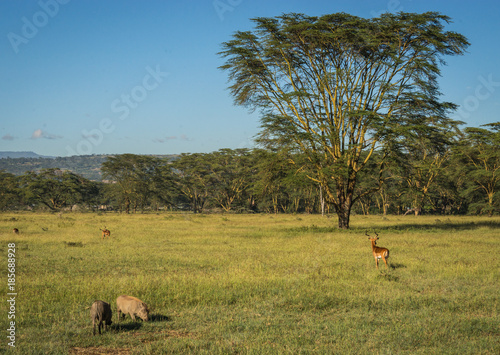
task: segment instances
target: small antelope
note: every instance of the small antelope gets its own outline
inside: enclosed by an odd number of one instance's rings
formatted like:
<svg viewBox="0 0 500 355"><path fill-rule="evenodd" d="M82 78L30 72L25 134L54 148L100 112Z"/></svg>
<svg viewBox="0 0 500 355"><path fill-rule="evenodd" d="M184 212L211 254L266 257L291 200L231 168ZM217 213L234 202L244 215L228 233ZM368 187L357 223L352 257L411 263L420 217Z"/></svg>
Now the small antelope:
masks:
<svg viewBox="0 0 500 355"><path fill-rule="evenodd" d="M104 227L104 229L99 229L102 231L102 235L101 239L105 239L103 238L108 237L109 239L110 235L110 231Z"/></svg>
<svg viewBox="0 0 500 355"><path fill-rule="evenodd" d="M19 229L17 228L13 228L13 233L15 234L19 234Z"/></svg>
<svg viewBox="0 0 500 355"><path fill-rule="evenodd" d="M366 235L371 242L372 249L374 258L375 258L377 270L378 268L379 259L383 260L388 269L388 265L387 260L389 257L389 250L386 248L384 248L376 246L376 242L379 238L378 239L378 235L375 231L375 237L371 237L366 231L365 233Z"/></svg>

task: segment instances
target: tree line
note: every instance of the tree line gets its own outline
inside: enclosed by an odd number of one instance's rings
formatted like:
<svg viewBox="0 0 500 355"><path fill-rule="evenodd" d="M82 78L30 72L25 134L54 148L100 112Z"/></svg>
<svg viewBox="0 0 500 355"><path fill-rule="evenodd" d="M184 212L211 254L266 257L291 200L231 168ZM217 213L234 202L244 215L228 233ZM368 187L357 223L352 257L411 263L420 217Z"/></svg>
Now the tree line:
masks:
<svg viewBox="0 0 500 355"><path fill-rule="evenodd" d="M103 182L89 180L71 171L53 168L27 172L18 176L0 170L0 210L37 209L59 211L76 206L81 210L96 211L103 209L132 213L148 211L179 210L201 213L214 212L237 213L335 213L325 196L324 186L312 178L314 168L306 154L294 149L224 149L211 153L182 154L175 159L151 156L127 154L107 157L101 167ZM388 159L386 151L374 151L369 162L358 178L356 193L361 196L353 206L353 212L360 214L476 214L491 215L500 213L500 122L476 128L469 128L459 131L443 145L423 138L405 142L405 150L396 150ZM329 187L333 192L337 188L333 180Z"/></svg>

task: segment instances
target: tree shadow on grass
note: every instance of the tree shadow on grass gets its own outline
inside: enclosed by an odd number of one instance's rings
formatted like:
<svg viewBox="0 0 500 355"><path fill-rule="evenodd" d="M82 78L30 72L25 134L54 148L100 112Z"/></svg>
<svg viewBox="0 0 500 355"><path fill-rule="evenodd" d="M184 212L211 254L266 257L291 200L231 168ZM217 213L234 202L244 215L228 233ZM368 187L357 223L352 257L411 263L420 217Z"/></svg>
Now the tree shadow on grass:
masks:
<svg viewBox="0 0 500 355"><path fill-rule="evenodd" d="M443 220L436 218L434 223L423 223L421 224L413 222L393 222L389 219L385 225L378 225L374 228L361 227L351 226L351 229L343 230L335 226L327 227L313 225L309 226L293 227L284 229L291 236L293 236L308 232L319 233L340 233L360 234L364 235L367 229L373 229L378 232L383 231L389 232L394 231L415 231L438 230L448 231L463 230L473 230L485 227L493 229L500 229L500 221L495 220L489 221L466 222Z"/></svg>
<svg viewBox="0 0 500 355"><path fill-rule="evenodd" d="M500 221L495 221L459 222L461 221L454 222L447 220L442 221L438 217L434 223L426 223L422 224L416 223L405 223L390 225L388 221L388 226L377 226L376 229L377 231L381 230L390 231L394 230L398 231L413 230L441 230L445 231L462 230L473 230L483 228L500 229ZM357 229L361 230L364 228L359 228Z"/></svg>

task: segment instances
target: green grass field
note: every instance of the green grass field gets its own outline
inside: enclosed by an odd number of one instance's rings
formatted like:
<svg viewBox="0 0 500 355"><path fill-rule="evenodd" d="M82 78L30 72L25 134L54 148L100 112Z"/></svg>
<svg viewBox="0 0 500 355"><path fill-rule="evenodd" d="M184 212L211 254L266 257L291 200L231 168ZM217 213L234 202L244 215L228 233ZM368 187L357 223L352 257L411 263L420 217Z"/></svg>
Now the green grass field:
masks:
<svg viewBox="0 0 500 355"><path fill-rule="evenodd" d="M4 329L0 350L25 354L254 354L500 354L500 318L498 313L500 256L500 218L413 216L353 216L350 231L336 230L337 218L303 215L225 215L153 214L131 215L0 213L1 288L5 301L1 302L0 315ZM115 300L121 293L138 297L149 305L151 322L134 322L129 317L118 326ZM16 243L15 352L8 344L8 268L8 243ZM92 326L88 308L96 298L112 303L114 324L101 336L92 336ZM383 264L377 269L365 229L379 233L379 245L390 249L389 270ZM111 230L111 239L102 241L100 229L105 226ZM12 233L13 226L20 229L19 236Z"/></svg>

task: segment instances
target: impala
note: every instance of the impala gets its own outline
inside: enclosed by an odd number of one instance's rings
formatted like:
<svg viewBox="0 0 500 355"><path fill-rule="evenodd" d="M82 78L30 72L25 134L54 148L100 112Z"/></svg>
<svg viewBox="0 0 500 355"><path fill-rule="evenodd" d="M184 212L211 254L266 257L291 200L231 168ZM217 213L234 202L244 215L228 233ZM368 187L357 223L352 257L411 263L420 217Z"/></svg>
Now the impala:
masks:
<svg viewBox="0 0 500 355"><path fill-rule="evenodd" d="M105 239L103 238L108 237L109 239L110 235L110 231L104 227L104 229L99 229L102 231L102 235L101 239Z"/></svg>
<svg viewBox="0 0 500 355"><path fill-rule="evenodd" d="M378 268L379 259L383 260L388 269L388 265L387 260L389 257L389 250L386 248L384 248L376 246L376 242L379 238L378 239L378 235L375 231L375 237L371 237L366 231L365 233L366 235L371 242L372 249L374 258L375 258L377 270Z"/></svg>

